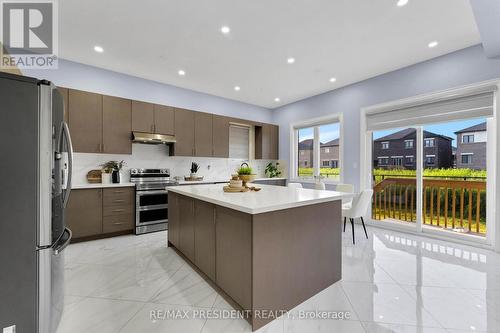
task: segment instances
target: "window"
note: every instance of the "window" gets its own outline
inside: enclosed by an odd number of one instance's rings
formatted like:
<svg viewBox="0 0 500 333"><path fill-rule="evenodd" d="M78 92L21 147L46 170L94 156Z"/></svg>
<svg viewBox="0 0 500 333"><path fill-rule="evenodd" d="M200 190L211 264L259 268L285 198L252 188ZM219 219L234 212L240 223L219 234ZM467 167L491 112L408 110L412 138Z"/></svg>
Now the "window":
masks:
<svg viewBox="0 0 500 333"><path fill-rule="evenodd" d="M393 156L394 157L391 157L393 167L394 166L402 166L403 158L402 156Z"/></svg>
<svg viewBox="0 0 500 333"><path fill-rule="evenodd" d="M471 153L462 153L461 156L461 160L462 164L467 164L469 165L473 163L473 154Z"/></svg>
<svg viewBox="0 0 500 333"><path fill-rule="evenodd" d="M380 165L388 165L389 163L389 158L387 157L380 157L378 158L379 164Z"/></svg>
<svg viewBox="0 0 500 333"><path fill-rule="evenodd" d="M435 163L435 155L426 155L426 159L425 160L427 165L434 165Z"/></svg>
<svg viewBox="0 0 500 333"><path fill-rule="evenodd" d="M246 126L235 125L231 124L229 130L229 157L237 159L249 160L250 148L249 140L250 134L250 128Z"/></svg>
<svg viewBox="0 0 500 333"><path fill-rule="evenodd" d="M405 148L408 149L413 148L414 146L414 140L405 140Z"/></svg>
<svg viewBox="0 0 500 333"><path fill-rule="evenodd" d="M389 142L382 142L381 145L382 145L382 149L389 149Z"/></svg>
<svg viewBox="0 0 500 333"><path fill-rule="evenodd" d="M340 180L342 159L341 156L341 140L340 136L341 130L341 115L335 115L330 117L316 120L311 120L298 124L293 124L294 139L291 143L295 152L292 156L290 167L290 174L301 179L311 179L320 175L324 181L336 181Z"/></svg>
<svg viewBox="0 0 500 333"><path fill-rule="evenodd" d="M473 134L469 134L467 135L463 135L462 138L462 143L474 143L474 136Z"/></svg>
<svg viewBox="0 0 500 333"><path fill-rule="evenodd" d="M412 165L415 163L415 159L414 156L406 156L405 159L405 164L408 165Z"/></svg>
<svg viewBox="0 0 500 333"><path fill-rule="evenodd" d="M434 138L427 138L429 139L424 139L424 147L434 147L434 140L435 142Z"/></svg>

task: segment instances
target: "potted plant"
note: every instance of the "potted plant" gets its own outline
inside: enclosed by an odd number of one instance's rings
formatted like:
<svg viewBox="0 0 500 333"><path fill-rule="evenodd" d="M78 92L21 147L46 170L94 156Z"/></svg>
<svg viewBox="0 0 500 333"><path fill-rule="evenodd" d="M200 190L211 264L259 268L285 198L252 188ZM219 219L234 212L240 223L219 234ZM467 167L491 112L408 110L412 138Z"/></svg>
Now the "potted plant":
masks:
<svg viewBox="0 0 500 333"><path fill-rule="evenodd" d="M266 176L267 175L269 178L273 178L281 176L281 172L279 169L279 161L278 163L277 161L275 166L271 161L270 163L268 163L265 169Z"/></svg>
<svg viewBox="0 0 500 333"><path fill-rule="evenodd" d="M120 172L122 169L126 164L123 160L121 161L109 161L102 164L101 165L103 172L102 182L105 183L120 183L121 181L121 176ZM110 175L111 177L108 176ZM107 178L106 180L104 179Z"/></svg>
<svg viewBox="0 0 500 333"><path fill-rule="evenodd" d="M240 167L237 171L238 177L242 180L244 188L245 186L246 188L246 183L251 181L255 179L256 175L253 173L253 169L245 162L246 163L242 163Z"/></svg>
<svg viewBox="0 0 500 333"><path fill-rule="evenodd" d="M197 177L197 171L198 171L200 167L198 163L194 162L192 162L190 171L191 173L191 178L193 178L193 179Z"/></svg>

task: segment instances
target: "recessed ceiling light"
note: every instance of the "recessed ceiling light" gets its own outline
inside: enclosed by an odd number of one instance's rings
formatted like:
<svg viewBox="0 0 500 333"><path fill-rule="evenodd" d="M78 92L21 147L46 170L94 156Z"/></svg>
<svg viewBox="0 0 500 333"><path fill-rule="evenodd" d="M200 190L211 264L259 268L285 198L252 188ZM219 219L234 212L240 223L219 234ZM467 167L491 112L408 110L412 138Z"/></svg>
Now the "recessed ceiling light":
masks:
<svg viewBox="0 0 500 333"><path fill-rule="evenodd" d="M178 73L180 76L185 76L185 74L186 74L184 70L179 70Z"/></svg>
<svg viewBox="0 0 500 333"><path fill-rule="evenodd" d="M239 86L235 86L234 89L236 91L240 91L241 88Z"/></svg>
<svg viewBox="0 0 500 333"><path fill-rule="evenodd" d="M429 48L433 48L437 46L438 44L438 42L437 41L433 41L429 43L428 46Z"/></svg>
<svg viewBox="0 0 500 333"><path fill-rule="evenodd" d="M287 61L289 64L293 64L295 61L296 60L292 57L290 58L288 58Z"/></svg>
<svg viewBox="0 0 500 333"><path fill-rule="evenodd" d="M333 83L337 81L338 80L334 77L333 77L328 80L332 83Z"/></svg>
<svg viewBox="0 0 500 333"><path fill-rule="evenodd" d="M94 46L94 51L99 53L103 53L104 49L100 46Z"/></svg>
<svg viewBox="0 0 500 333"><path fill-rule="evenodd" d="M276 102L280 102L280 98L278 97L277 97L273 100Z"/></svg>
<svg viewBox="0 0 500 333"><path fill-rule="evenodd" d="M409 0L400 0L397 2L397 6L402 7L408 4Z"/></svg>
<svg viewBox="0 0 500 333"><path fill-rule="evenodd" d="M227 26L222 26L220 30L223 34L228 34L230 32L230 28Z"/></svg>

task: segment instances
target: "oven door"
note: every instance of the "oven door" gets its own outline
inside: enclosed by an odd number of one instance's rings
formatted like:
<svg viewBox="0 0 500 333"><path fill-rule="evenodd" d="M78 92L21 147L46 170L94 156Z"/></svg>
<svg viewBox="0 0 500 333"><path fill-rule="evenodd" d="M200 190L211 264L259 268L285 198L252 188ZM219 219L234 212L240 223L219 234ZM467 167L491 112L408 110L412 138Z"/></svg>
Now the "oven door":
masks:
<svg viewBox="0 0 500 333"><path fill-rule="evenodd" d="M168 190L147 190L145 191L136 191L136 227L168 222Z"/></svg>

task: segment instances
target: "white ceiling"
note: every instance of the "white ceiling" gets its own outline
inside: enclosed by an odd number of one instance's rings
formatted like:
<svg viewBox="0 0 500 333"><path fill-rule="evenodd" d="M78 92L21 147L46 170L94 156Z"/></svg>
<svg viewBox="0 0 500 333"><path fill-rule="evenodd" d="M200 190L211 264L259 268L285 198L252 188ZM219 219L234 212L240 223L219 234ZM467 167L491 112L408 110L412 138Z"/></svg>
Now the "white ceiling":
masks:
<svg viewBox="0 0 500 333"><path fill-rule="evenodd" d="M412 0L404 7L396 7L397 0L211 0L84 0L59 0L60 34L60 56L66 59L269 108L273 108L479 43L480 38L468 0ZM223 35L219 30L225 24L232 29L228 35ZM93 51L94 44L102 46L105 52L100 54ZM440 44L431 50L427 45L435 39ZM177 74L179 69L185 70L186 74L183 78ZM297 60L291 65L287 63L288 56ZM337 77L337 83L329 82L330 77ZM238 92L233 89L236 84L242 88ZM282 99L279 103L274 101L275 97Z"/></svg>

